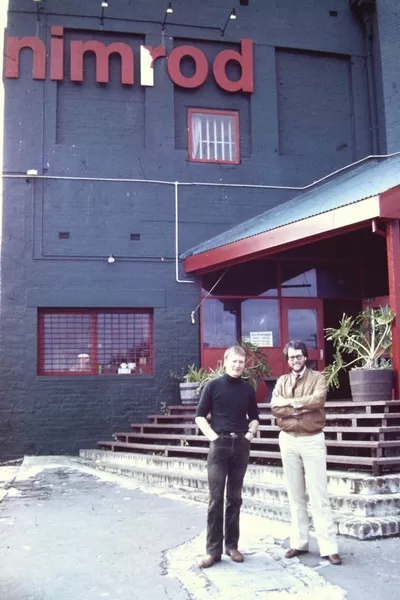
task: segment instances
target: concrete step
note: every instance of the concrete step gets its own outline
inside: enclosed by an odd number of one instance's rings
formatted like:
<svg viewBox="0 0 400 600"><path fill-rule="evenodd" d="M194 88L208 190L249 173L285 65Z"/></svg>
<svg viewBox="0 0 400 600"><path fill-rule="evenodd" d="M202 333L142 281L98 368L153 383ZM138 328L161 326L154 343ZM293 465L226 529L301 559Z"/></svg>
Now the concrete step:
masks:
<svg viewBox="0 0 400 600"><path fill-rule="evenodd" d="M397 494L383 495L358 496L353 494L345 495L334 495L330 494L330 502L332 510L339 516L350 517L384 517L400 516L400 493ZM285 485L273 486L265 484L258 484L245 482L243 490L243 496L265 504L288 504L288 497Z"/></svg>
<svg viewBox="0 0 400 600"><path fill-rule="evenodd" d="M96 468L117 474L131 477L142 483L164 487L195 501L207 502L208 492L206 461L183 459L174 459L158 456L140 455L93 450L80 450L80 460ZM354 484L353 489L364 491L363 479L372 479L361 474L329 473L331 504L338 533L364 539L383 536L391 536L400 534L400 492L373 494L356 493L351 491L344 493L332 493L332 488L340 489L348 487L349 480ZM259 467L251 465L247 471L243 493L245 511L270 519L286 521L291 520L287 494L282 475L282 469L270 467ZM340 479L347 479L341 486ZM388 480L387 487L392 482Z"/></svg>
<svg viewBox="0 0 400 600"><path fill-rule="evenodd" d="M400 493L394 494L384 494L363 496L351 493L349 494L330 494L331 507L338 515L364 517L392 516L400 514ZM120 466L121 470L120 474L127 474L143 482L170 487L177 489L185 488L199 490L207 492L208 488L207 475L204 464L201 472L188 471L183 469L165 468L150 469L140 465L128 465ZM281 478L274 483L270 482L262 483L254 477L250 478L246 475L245 483L243 489L243 497L268 505L288 505L288 498L285 484ZM110 456L110 461L114 458Z"/></svg>
<svg viewBox="0 0 400 600"><path fill-rule="evenodd" d="M144 468L167 471L168 470L194 474L206 474L206 460L197 458L167 457L163 456L130 452L112 452L107 450L91 449L81 449L80 456L95 463L110 462L121 464L133 465ZM380 494L393 494L400 493L400 474L389 474L377 477L358 471L352 471L328 470L328 490L330 494L342 496L353 494L364 496ZM284 485L283 469L278 466L249 464L246 475L246 483L253 482L259 484Z"/></svg>

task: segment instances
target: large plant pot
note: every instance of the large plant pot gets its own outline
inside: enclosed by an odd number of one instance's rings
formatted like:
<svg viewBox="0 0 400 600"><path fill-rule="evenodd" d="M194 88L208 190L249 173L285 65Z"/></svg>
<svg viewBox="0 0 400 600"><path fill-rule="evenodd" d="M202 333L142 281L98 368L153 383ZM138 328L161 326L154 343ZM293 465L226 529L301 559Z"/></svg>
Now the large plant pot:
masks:
<svg viewBox="0 0 400 600"><path fill-rule="evenodd" d="M195 382L191 382L187 383L183 382L179 384L180 390L180 396L182 405L190 405L197 404L199 397L199 383Z"/></svg>
<svg viewBox="0 0 400 600"><path fill-rule="evenodd" d="M372 369L366 370L360 369L349 371L349 377L352 396L353 401L366 402L382 400L391 400L394 381L394 375L393 370L387 369Z"/></svg>

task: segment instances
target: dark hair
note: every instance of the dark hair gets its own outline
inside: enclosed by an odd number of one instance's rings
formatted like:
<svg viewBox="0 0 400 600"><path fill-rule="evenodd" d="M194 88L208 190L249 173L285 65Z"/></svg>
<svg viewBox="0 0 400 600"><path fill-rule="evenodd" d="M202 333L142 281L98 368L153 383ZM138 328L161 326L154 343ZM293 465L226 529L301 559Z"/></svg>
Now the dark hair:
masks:
<svg viewBox="0 0 400 600"><path fill-rule="evenodd" d="M303 354L305 358L308 358L308 351L307 347L305 343L299 340L294 341L290 340L285 346L283 350L283 354L284 354L286 360L288 360L288 351L290 348L296 350L300 350Z"/></svg>

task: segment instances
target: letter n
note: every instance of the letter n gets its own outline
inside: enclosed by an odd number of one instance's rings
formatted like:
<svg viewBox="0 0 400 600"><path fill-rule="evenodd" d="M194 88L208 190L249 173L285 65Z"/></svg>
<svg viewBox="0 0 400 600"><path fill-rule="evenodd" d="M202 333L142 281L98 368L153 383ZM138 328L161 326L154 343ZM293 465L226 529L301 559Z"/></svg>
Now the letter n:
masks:
<svg viewBox="0 0 400 600"><path fill-rule="evenodd" d="M7 38L5 72L6 78L19 78L19 63L20 51L25 48L30 48L33 53L33 58L32 77L36 80L45 80L46 64L46 48L44 42L38 38L34 37L24 37L22 38L12 37Z"/></svg>

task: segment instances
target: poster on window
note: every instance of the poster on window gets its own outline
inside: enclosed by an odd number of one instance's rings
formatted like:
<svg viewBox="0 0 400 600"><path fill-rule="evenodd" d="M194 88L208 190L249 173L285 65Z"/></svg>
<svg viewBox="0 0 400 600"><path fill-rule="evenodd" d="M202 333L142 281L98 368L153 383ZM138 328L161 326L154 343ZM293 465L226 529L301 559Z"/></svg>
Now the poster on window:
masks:
<svg viewBox="0 0 400 600"><path fill-rule="evenodd" d="M257 332L250 332L250 343L256 346L261 347L273 347L273 331L263 331Z"/></svg>

